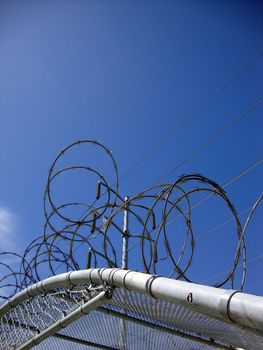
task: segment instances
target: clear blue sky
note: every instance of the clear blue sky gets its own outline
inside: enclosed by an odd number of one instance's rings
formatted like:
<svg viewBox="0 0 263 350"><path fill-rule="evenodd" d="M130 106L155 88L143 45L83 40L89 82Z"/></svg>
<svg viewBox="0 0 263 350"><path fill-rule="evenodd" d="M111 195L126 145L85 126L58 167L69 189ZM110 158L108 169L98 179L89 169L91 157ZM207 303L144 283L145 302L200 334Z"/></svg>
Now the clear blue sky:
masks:
<svg viewBox="0 0 263 350"><path fill-rule="evenodd" d="M0 116L1 120L0 147L0 242L2 250L13 249L21 253L30 240L41 234L44 222L42 199L49 166L60 149L77 139L97 139L113 151L122 175L162 140L263 51L263 5L261 1L6 1L0 3ZM187 122L121 181L121 193L131 196L153 184L229 123L239 114L247 110L263 97L262 81L263 59L261 58L242 74L192 120ZM166 177L165 182L174 182L181 173L199 172L223 184L263 157L262 118L263 107L260 103L252 112L195 156ZM225 261L225 253L232 247L233 227L227 225L209 235L210 243L206 246L206 239L200 240L201 251L197 258L196 278L201 281L228 268L229 260ZM227 193L239 212L251 207L262 191L262 163L227 187ZM262 209L260 207L248 231L248 260L263 254ZM222 214L204 209L196 219L196 236L201 235L230 218L226 211ZM248 278L245 291L263 294L262 268L263 260L259 258L248 265ZM83 185L75 184L77 191L83 191Z"/></svg>

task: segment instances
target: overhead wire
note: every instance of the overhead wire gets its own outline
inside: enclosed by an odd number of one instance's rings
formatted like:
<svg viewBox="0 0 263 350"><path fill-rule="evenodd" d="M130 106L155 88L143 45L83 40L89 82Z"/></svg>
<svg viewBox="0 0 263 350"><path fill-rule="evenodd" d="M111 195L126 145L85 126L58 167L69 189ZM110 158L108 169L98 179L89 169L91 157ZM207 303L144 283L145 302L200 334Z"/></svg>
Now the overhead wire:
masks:
<svg viewBox="0 0 263 350"><path fill-rule="evenodd" d="M210 137L209 141L202 145L189 156L184 162L185 162L192 158L203 149L213 142L215 140L221 136L221 135L232 127L237 123L260 104L263 102L263 99L260 99L252 106L246 111L238 115L234 120L229 123L222 129L218 132L211 138ZM176 169L174 167L169 173L169 174ZM165 176L161 178L161 180L168 175L166 174ZM242 174L238 175L241 176L241 175Z"/></svg>
<svg viewBox="0 0 263 350"><path fill-rule="evenodd" d="M227 182L223 184L222 188L225 188L255 168L263 162L262 158L258 160L253 162L247 166L240 172L236 175L230 178ZM213 196L213 194L211 194L198 202L193 204L192 209L198 205L202 204L203 202L207 200ZM137 243L129 248L128 248L127 252L131 251L133 249L140 244L138 243ZM171 224L176 218L173 218L168 221L167 220L167 225ZM79 247L79 246L75 248L75 251L77 251Z"/></svg>
<svg viewBox="0 0 263 350"><path fill-rule="evenodd" d="M231 271L232 270L226 270L210 277L207 279L201 281L201 283L205 283L204 284L211 281L212 280L219 277L223 276ZM249 264L254 263L254 262L263 258L263 254L260 254L256 256L247 260L247 264ZM238 267L241 267L241 264L239 264Z"/></svg>
<svg viewBox="0 0 263 350"><path fill-rule="evenodd" d="M259 160L254 161L247 166L243 169L237 174L233 176L223 184L222 188L225 188L232 184L248 173L253 170L258 166L263 163L263 159L259 159ZM203 199L197 202L192 205L192 209L208 200L208 199L212 198L213 194L207 196ZM171 224L173 222L181 216L177 216L173 218L171 218L168 222L167 220L167 225ZM128 252L135 248L139 246L139 241L129 248L128 247ZM252 207L246 209L237 215L242 215L242 214L250 209L254 208ZM233 221L233 217L227 221L228 222ZM223 225L225 224L227 223L223 223Z"/></svg>
<svg viewBox="0 0 263 350"><path fill-rule="evenodd" d="M161 182L174 172L176 170L190 160L191 160L198 154L206 148L234 126L244 118L258 106L263 103L263 98L261 98L258 100L251 106L245 111L241 113L237 116L229 123L228 123L222 128L218 131L204 143L191 152L190 154L166 173L160 178L158 180L155 184L157 184Z"/></svg>
<svg viewBox="0 0 263 350"><path fill-rule="evenodd" d="M184 119L174 128L160 141L151 148L149 152L145 153L136 163L120 176L120 181L127 176L155 152L174 135L174 134L185 126L191 121L195 119L198 115L229 87L233 83L237 80L250 68L263 58L263 51L262 51L231 78L224 84L213 94L208 97L203 103L188 116Z"/></svg>
<svg viewBox="0 0 263 350"><path fill-rule="evenodd" d="M237 174L231 177L227 182L223 183L222 188L224 189L226 188L233 183L238 180L245 175L261 164L263 163L263 159L261 158L251 163L243 169ZM209 194L209 195L202 199L192 205L192 209L193 209L201 204L202 204L208 200L213 197L213 194ZM174 221L177 218L172 218L168 223L168 224Z"/></svg>
<svg viewBox="0 0 263 350"><path fill-rule="evenodd" d="M111 266L118 266L117 257L114 245L109 236L110 227L117 227L114 220L126 207L120 194L118 188L120 180L126 176L180 129L193 119L231 84L236 80L249 68L263 57L262 52L223 86L180 124L175 128L149 152L140 159L136 164L120 177L118 175L117 165L110 151L103 145L96 141L90 140L84 140L78 141L68 146L57 156L50 169L44 197L44 208L46 221L44 235L32 241L21 257L20 271L8 269L9 273L0 280L0 288L14 286L13 295L18 290L40 279L40 268L43 264L48 266L52 274L57 271L53 264L63 265L67 270L80 268L74 253L74 243L86 243L93 255L95 267L98 258L103 259ZM148 230L149 219L154 220L154 210L158 203L163 204L162 217L159 227L158 238L162 230L165 247L178 278L189 280L185 274L191 264L194 250L194 241L190 218L191 210L189 196L196 192L205 191L222 198L230 209L237 226L237 231L239 242L232 268L227 277L215 286L220 286L234 279L234 274L239 262L241 248L245 253L245 243L237 213L234 207L226 195L222 187L213 181L199 174L182 175L174 184L157 184L133 197L128 202L129 215L133 215L143 229L142 234L132 236L141 240L142 256L146 273L151 268L155 270L157 249L156 242L151 236L154 229ZM51 194L51 184L56 177L66 171L77 171L81 169L93 173L99 178L99 184L106 190L102 195L99 189L100 194L92 204L75 202L56 205ZM116 177L115 187L110 186L102 174L94 169L82 165L66 167L55 171L55 163L72 147L77 146L84 143L96 145L104 150L111 159ZM166 228L169 222L168 216L174 211L180 213L186 224L186 240L191 239L192 253L185 268L180 268L179 263L174 260L173 253L167 237ZM240 114L216 133L206 142L193 151L187 158L173 168L158 181L161 181L182 165L199 153L235 125L263 102L262 97L247 110ZM71 206L86 207L84 214L79 220L63 214L63 209ZM185 182L201 182L202 186L190 191L182 188ZM96 248L91 241L95 237L103 237L103 250ZM261 160L229 182L232 183L260 164ZM57 245L60 239L69 243L69 250L64 250ZM182 201L188 203L188 214L184 213L178 204ZM106 193L108 198L104 204L95 206L98 199ZM62 229L55 226L54 217L67 224ZM147 212L146 217L142 219L136 212L138 208ZM153 199L153 206L139 204L140 201ZM91 232L87 237L78 231L83 227ZM150 245L150 256L146 253L144 245L146 240ZM181 193L176 200L172 199L172 194L175 190ZM5 281L12 277L16 280L13 284ZM98 221L106 219L102 226L98 226ZM181 258L185 251L185 243L181 252ZM47 233L47 229L51 229L51 233ZM158 194L151 192L159 190ZM11 252L3 253L17 255ZM0 262L5 268L6 264Z"/></svg>
<svg viewBox="0 0 263 350"><path fill-rule="evenodd" d="M143 265L142 269L147 273L157 273L158 253L159 241L163 242L168 259L173 271L168 272L169 276L178 279L182 279L191 282L188 275L186 274L191 265L195 249L195 239L192 228L191 215L193 206L190 199L193 194L203 192L220 198L230 210L235 226L238 242L232 269L222 281L217 282L214 286L219 287L230 281L234 282L235 272L242 255L245 275L245 265L246 248L242 226L235 208L220 185L206 177L199 174L190 174L179 177L177 181L171 184L162 184L151 187L124 201L117 188L111 188L103 175L93 168L81 165L67 166L59 170L55 169L55 163L73 147L90 144L106 152L111 159L116 177L118 179L118 171L116 162L108 149L97 141L83 140L74 143L63 149L56 158L49 171L47 185L44 194L44 209L46 220L43 235L33 240L25 250L24 254L20 256L21 262L19 270L8 268L5 263L0 263L2 267L7 268L8 272L0 280L0 289L13 286L12 296L19 290L41 279L43 265L53 276L62 265L64 271L77 270L81 268L83 254L75 254L80 245L86 244L89 257L89 266L95 266L105 264L110 267L119 267L119 261L118 246L115 238L118 233L120 238L124 235L123 229L118 227L118 216L126 210L140 228L138 234L132 230L128 232L129 239L133 238L139 240L141 259ZM68 202L58 205L51 188L54 180L64 172L81 170L95 174L99 180L97 188L96 200L100 199L102 187L108 191L106 202L92 206L88 203ZM174 213L179 214L185 225L185 237L179 258L175 258L175 252L168 237L168 226L171 222L170 218ZM74 218L73 213L65 214L62 210L73 207L88 207L88 212L81 220ZM257 166L261 162L253 163L239 174L226 182L225 187L239 179ZM184 267L180 265L189 241L191 253ZM10 255L18 257L16 253L6 252L3 256ZM181 203L186 205L186 209L182 210ZM6 299L5 295L0 295L1 299ZM188 186L184 189L185 184L190 184L192 188ZM157 229L157 234L153 234ZM135 247L130 247L129 251Z"/></svg>
<svg viewBox="0 0 263 350"><path fill-rule="evenodd" d="M261 59L263 58L263 50L254 58L247 64L237 73L218 89L215 94L213 94L206 99L194 112L187 117L168 134L147 153L142 157L130 168L123 174L119 178L119 183L130 173L142 163L151 155L163 144L174 135L177 131L183 127L190 121L194 119L202 111L213 101L226 89L234 82L240 78L246 71L254 65ZM202 149L207 147L209 145L203 144L198 149L193 151L189 156L173 168L169 172L156 182L156 184L161 181L168 176L174 171L181 166L194 157L196 154L200 153ZM84 211L80 218L85 215L86 211ZM96 199L92 204L93 206L96 202ZM243 118L242 113L239 118ZM213 142L211 139L211 142L208 141L209 144ZM247 113L251 112L248 109ZM254 106L250 107L253 109ZM216 139L218 137L215 135ZM228 127L231 128L231 126Z"/></svg>

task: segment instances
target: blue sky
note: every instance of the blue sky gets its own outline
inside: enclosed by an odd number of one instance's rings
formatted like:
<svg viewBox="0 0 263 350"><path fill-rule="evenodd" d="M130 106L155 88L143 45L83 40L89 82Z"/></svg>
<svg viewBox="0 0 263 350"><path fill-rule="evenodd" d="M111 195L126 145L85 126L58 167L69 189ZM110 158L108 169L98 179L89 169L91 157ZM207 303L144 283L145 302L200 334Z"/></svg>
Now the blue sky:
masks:
<svg viewBox="0 0 263 350"><path fill-rule="evenodd" d="M263 58L259 59L227 86L221 94L207 102L227 83L263 52L263 9L261 1L23 1L0 1L0 104L1 126L0 151L1 172L0 203L0 243L4 251L11 249L20 251L35 237L42 234L44 222L42 199L49 166L61 148L78 139L97 139L111 149L118 163L120 175L133 168L121 181L121 194L131 196L155 183L172 169L181 165L162 181L173 183L181 173L199 172L222 184L226 183L252 164L258 165L225 188L239 213L251 207L262 191L262 122L263 105L259 101L263 97L262 82ZM225 255L233 245L233 227L225 225L209 236L210 242L200 238L200 253L196 259L198 267L194 272L197 280L202 281L226 269L229 261L225 261ZM263 241L262 234L262 211L260 207L247 233L249 266L246 292L263 294L262 267ZM229 213L204 208L196 216L196 236L201 235L229 220ZM236 124L190 159L179 165L227 125L257 103L259 104ZM96 155L86 152L87 162L96 162ZM205 107L189 121L189 116L196 112L206 102ZM76 183L76 190L83 193L83 183ZM148 152L152 152L138 166L134 167ZM247 218L245 213L240 220Z"/></svg>

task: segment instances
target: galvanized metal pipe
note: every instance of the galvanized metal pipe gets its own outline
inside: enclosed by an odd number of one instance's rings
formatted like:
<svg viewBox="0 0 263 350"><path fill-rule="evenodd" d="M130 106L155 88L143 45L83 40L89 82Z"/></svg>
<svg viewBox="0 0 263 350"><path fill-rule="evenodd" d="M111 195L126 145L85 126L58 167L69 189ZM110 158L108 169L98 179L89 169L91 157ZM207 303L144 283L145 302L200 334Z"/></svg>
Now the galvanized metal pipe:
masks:
<svg viewBox="0 0 263 350"><path fill-rule="evenodd" d="M33 296L39 295L57 288L69 288L74 285L78 285L106 283L112 286L131 290L150 295L155 298L168 301L175 304L180 305L201 313L218 318L227 322L243 328L247 327L253 330L263 333L263 297L242 293L237 291L221 289L180 281L178 281L163 277L154 276L143 273L127 270L107 268L103 269L95 269L83 270L70 272L49 278L29 287L12 298L0 307L0 317L17 305Z"/></svg>
<svg viewBox="0 0 263 350"><path fill-rule="evenodd" d="M129 214L127 206L128 206L127 202L129 198L127 195L125 198L126 206L125 204L124 215L123 229L122 240L122 269L127 269L128 267L128 216ZM120 350L125 350L126 348L126 327L125 320L121 318L120 321L119 326L119 333L120 331L119 338L119 344ZM124 297L122 293L122 302L124 302ZM125 313L125 311L123 308L122 312Z"/></svg>
<svg viewBox="0 0 263 350"><path fill-rule="evenodd" d="M123 232L122 239L122 269L127 269L128 267L128 233L129 235L128 228L128 217L129 213L127 209L128 204L125 205L124 214ZM127 195L125 198L125 202L127 202L129 198Z"/></svg>

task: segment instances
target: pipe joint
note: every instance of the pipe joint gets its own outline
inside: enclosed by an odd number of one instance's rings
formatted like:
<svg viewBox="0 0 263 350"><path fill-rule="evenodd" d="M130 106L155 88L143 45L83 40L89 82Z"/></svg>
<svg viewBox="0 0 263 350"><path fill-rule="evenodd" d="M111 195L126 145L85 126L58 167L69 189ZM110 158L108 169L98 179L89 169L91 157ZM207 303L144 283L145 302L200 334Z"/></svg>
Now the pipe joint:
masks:
<svg viewBox="0 0 263 350"><path fill-rule="evenodd" d="M232 318L230 312L230 304L232 299L235 294L240 293L241 293L241 291L235 290L227 290L223 295L219 304L219 311L220 313L226 321L233 323L237 323Z"/></svg>
<svg viewBox="0 0 263 350"><path fill-rule="evenodd" d="M147 281L145 287L146 291L152 298L157 299L154 295L152 291L152 284L156 278L160 277L156 275L152 275Z"/></svg>

